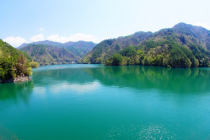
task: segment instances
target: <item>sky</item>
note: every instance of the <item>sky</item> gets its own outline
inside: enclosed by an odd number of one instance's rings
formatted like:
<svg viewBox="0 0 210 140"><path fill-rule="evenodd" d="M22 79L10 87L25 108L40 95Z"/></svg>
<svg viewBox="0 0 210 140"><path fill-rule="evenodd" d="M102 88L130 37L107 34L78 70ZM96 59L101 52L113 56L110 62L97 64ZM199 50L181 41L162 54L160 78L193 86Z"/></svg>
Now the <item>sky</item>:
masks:
<svg viewBox="0 0 210 140"><path fill-rule="evenodd" d="M27 43L45 40L49 40L64 43L70 41L77 41L82 40L87 41L91 41L98 43L104 39L115 38L132 34L139 31L150 31L155 32L164 28L171 28L176 24L182 22L203 27L210 30L210 20L209 16L210 10L209 6L210 2L209 0L138 0L2 0L0 7L0 38L12 45L12 46L17 47L23 43Z"/></svg>

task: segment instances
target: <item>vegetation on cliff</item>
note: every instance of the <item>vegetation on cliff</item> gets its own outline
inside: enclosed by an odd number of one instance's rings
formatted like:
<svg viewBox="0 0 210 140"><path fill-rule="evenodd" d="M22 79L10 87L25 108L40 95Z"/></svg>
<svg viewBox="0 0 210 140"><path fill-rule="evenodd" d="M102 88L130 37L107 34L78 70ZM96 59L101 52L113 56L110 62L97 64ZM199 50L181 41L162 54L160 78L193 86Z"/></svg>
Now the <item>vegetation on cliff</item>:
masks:
<svg viewBox="0 0 210 140"><path fill-rule="evenodd" d="M32 68L38 68L39 66L40 65L36 62L31 62L29 63Z"/></svg>
<svg viewBox="0 0 210 140"><path fill-rule="evenodd" d="M7 43L0 40L0 77L1 81L4 81L9 79L13 79L16 77L24 76L28 76L32 75L32 71L31 67L29 63L31 60L30 56L27 55L27 54L20 51L14 48L10 45Z"/></svg>

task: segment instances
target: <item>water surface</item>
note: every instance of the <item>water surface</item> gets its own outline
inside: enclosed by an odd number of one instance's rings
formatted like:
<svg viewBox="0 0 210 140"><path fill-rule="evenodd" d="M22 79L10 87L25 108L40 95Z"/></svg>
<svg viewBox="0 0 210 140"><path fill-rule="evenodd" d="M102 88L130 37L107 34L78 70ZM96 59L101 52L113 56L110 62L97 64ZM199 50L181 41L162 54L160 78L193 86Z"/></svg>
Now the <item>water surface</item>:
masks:
<svg viewBox="0 0 210 140"><path fill-rule="evenodd" d="M47 66L34 69L33 80L32 82L4 84L0 84L0 139L41 140L56 140L60 139L64 140L75 139L83 140L87 139L92 140L102 140L155 139L210 139L210 68L178 69L170 69L159 67L131 66L113 67L105 67L102 65L58 65L56 66Z"/></svg>

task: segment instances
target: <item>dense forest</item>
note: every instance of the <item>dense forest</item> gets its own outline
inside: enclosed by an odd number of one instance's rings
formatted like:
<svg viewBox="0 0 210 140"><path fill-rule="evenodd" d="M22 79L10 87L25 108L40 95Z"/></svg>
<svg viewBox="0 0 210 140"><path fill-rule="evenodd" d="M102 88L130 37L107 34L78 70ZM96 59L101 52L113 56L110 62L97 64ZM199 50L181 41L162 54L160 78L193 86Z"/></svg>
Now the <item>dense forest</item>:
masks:
<svg viewBox="0 0 210 140"><path fill-rule="evenodd" d="M127 47L119 45L119 39L107 40L104 41L98 45L88 54L82 59L81 63L104 63L107 65L145 65L154 66L177 67L209 67L210 49L210 31L207 30L201 27L194 26L182 23L176 25L172 28L167 29L163 29L151 35L147 35L148 33L143 33L146 35L145 39L143 40L139 39L136 43L138 45L134 45L133 41L136 36L132 34L129 40L127 37L124 37L122 42L126 40L127 42ZM102 51L105 46L108 50L113 48L112 53L106 54L106 51ZM105 42L109 42L109 46L108 44L102 45ZM117 46L115 44L118 42Z"/></svg>
<svg viewBox="0 0 210 140"><path fill-rule="evenodd" d="M30 56L29 55L14 48L12 46L5 42L0 39L0 82L3 82L9 79L13 79L17 77L25 76L29 76L32 75L32 69L29 63L32 60Z"/></svg>

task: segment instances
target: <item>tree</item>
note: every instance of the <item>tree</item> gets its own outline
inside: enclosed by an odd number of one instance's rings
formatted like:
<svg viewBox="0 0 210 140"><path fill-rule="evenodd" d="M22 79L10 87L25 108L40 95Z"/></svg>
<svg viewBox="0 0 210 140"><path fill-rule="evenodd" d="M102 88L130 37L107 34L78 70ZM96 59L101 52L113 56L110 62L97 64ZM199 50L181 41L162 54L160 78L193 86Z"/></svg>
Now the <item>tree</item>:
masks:
<svg viewBox="0 0 210 140"><path fill-rule="evenodd" d="M121 64L122 60L122 56L119 54L114 54L113 57L112 65L116 66Z"/></svg>
<svg viewBox="0 0 210 140"><path fill-rule="evenodd" d="M29 63L32 68L36 68L40 65L36 62L31 62Z"/></svg>

